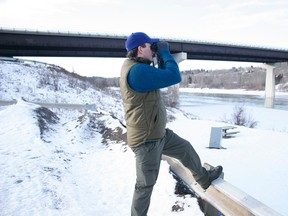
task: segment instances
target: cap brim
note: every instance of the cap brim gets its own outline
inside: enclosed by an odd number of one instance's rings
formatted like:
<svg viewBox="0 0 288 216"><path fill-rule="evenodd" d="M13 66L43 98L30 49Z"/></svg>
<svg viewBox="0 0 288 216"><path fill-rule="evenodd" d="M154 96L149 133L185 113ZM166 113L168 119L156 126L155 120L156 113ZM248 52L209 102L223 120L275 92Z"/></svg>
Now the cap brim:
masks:
<svg viewBox="0 0 288 216"><path fill-rule="evenodd" d="M155 43L161 41L157 38L152 38L154 39L151 39L149 43Z"/></svg>

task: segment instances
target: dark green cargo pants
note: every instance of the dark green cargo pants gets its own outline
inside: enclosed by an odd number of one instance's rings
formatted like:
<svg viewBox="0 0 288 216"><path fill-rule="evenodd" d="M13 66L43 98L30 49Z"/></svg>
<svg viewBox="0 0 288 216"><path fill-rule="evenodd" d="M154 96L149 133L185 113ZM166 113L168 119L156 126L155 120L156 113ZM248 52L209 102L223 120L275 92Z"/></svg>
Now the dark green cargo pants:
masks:
<svg viewBox="0 0 288 216"><path fill-rule="evenodd" d="M200 159L198 155L190 143L186 140L180 137L171 130L166 128L166 133L164 137L160 140L154 141L150 141L138 147L132 149L135 154L136 160L136 181L132 204L131 211L131 216L146 216L147 214L150 203L150 198L152 193L153 187L155 184L158 176L162 154L175 158L181 161L181 163L191 171L196 181L201 185L205 185L209 184L208 175L207 171L203 168Z"/></svg>

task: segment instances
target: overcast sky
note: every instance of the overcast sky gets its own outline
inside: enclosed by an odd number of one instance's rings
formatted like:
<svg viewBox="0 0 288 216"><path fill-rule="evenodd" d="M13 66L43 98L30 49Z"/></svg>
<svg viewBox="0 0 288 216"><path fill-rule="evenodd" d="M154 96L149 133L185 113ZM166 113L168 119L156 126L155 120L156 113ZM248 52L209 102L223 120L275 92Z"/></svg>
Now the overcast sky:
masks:
<svg viewBox="0 0 288 216"><path fill-rule="evenodd" d="M140 0L50 0L0 0L0 27L5 28L26 29L46 31L50 30L67 32L68 31L128 35L132 32L142 31L154 37L177 39L184 39L214 42L281 48L288 49L288 0L219 0L215 1L201 0ZM66 58L51 59L51 61L83 75L118 76L123 59L113 60L109 59L83 58L70 60ZM208 69L235 66L239 64L235 63L211 62L190 60L179 64L181 69L198 68Z"/></svg>

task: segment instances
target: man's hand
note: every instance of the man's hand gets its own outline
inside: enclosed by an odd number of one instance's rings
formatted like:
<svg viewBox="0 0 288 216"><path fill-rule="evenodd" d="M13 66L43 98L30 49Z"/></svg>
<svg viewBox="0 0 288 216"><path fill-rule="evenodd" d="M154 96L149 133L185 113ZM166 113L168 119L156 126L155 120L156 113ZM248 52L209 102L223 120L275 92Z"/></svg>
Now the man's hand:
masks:
<svg viewBox="0 0 288 216"><path fill-rule="evenodd" d="M165 41L161 41L157 42L158 53L159 52L162 50L168 49L169 51L169 43Z"/></svg>

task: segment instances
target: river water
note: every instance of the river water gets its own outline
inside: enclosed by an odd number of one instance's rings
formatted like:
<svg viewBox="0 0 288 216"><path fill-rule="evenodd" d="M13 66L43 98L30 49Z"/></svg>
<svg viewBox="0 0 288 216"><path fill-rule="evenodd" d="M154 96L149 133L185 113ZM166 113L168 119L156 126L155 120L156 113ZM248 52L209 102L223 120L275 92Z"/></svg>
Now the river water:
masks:
<svg viewBox="0 0 288 216"><path fill-rule="evenodd" d="M240 105L260 107L265 107L265 96L261 95L257 95L235 94L231 93L227 94L223 93L212 93L190 92L186 92L180 91L179 96L180 107L190 107L194 106L213 105ZM287 94L279 95L276 94L275 98L274 109L288 110L288 96Z"/></svg>
<svg viewBox="0 0 288 216"><path fill-rule="evenodd" d="M179 95L179 99L180 107L188 107L208 105L241 105L259 107L265 107L265 96L263 95L238 94L228 93L212 93L203 92L205 93L199 92L186 92L180 90ZM79 109L84 109L82 108L88 109L95 110L96 104L91 108L92 105L72 104L46 104L44 103L39 105L51 108L52 107L60 108ZM276 94L275 98L274 109L279 109L288 111L288 94L284 94L278 95ZM0 106L12 105L16 103L16 101L0 101Z"/></svg>

